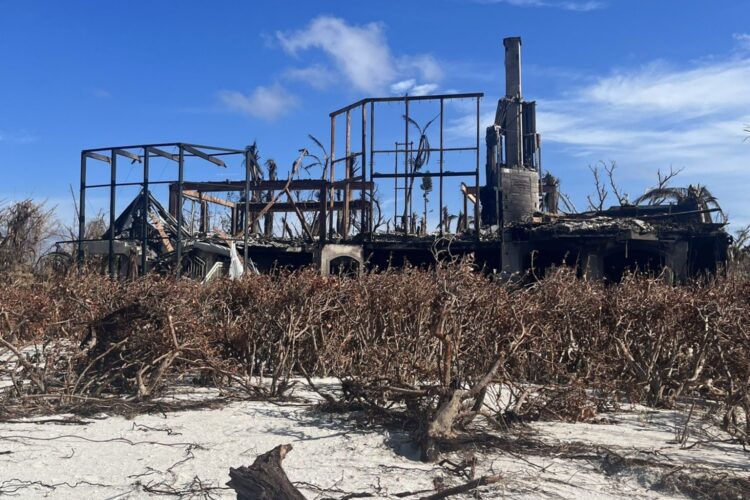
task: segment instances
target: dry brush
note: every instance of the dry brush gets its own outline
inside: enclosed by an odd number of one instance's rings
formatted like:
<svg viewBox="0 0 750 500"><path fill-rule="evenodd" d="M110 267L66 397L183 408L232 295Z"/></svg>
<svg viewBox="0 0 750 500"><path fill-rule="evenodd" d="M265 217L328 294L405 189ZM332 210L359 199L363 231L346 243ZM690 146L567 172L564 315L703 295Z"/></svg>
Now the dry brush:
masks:
<svg viewBox="0 0 750 500"><path fill-rule="evenodd" d="M19 412L77 411L87 405L127 401L131 406L151 401L179 377L222 388L231 387L258 397L285 397L300 376L334 376L342 379L343 397L325 394L329 406L364 409L374 417L397 423L411 430L422 445L425 458L434 458L441 445L458 440L477 417L501 428L515 421L539 418L588 419L606 407L625 401L669 408L685 397L712 399L724 405L724 427L746 443L750 426L750 337L750 281L736 275L674 286L656 278L631 276L618 286L580 280L565 268L533 284L523 286L496 282L474 270L469 260L426 270L411 268L352 277L322 277L310 270L249 277L238 281L218 281L207 285L150 276L129 282L116 282L96 274L79 274L52 281L39 277L7 278L0 285L0 342L4 363L0 369L11 382L0 394L6 418Z"/></svg>

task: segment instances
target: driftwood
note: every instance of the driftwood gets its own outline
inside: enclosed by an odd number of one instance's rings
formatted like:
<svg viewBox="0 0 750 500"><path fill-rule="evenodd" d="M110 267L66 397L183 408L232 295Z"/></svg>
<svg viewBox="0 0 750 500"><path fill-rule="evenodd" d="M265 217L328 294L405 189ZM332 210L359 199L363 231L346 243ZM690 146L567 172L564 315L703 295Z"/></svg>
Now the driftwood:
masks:
<svg viewBox="0 0 750 500"><path fill-rule="evenodd" d="M292 448L291 444L280 445L265 453L258 456L252 465L236 468L230 468L230 481L226 484L236 491L238 500L305 500L305 498L289 480L282 467L281 463L287 454Z"/></svg>
<svg viewBox="0 0 750 500"><path fill-rule="evenodd" d="M451 496L467 492L479 487L495 483L501 480L501 475L493 475L491 476L484 476L470 481L464 484L449 488L443 490L434 494L420 498L420 500L438 500L450 497Z"/></svg>

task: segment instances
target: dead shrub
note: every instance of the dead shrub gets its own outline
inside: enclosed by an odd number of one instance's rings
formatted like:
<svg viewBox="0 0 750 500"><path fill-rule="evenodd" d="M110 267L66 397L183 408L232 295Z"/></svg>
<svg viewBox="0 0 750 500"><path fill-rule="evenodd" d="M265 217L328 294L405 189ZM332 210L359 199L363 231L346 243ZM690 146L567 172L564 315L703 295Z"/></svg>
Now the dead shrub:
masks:
<svg viewBox="0 0 750 500"><path fill-rule="evenodd" d="M484 398L489 387L542 387L536 397L515 398L508 409L525 418L585 419L620 400L669 407L685 397L706 397L724 403L724 428L746 441L750 427L750 361L746 353L750 344L750 282L735 274L676 287L654 278L632 275L616 286L576 279L571 270L559 269L530 286L497 283L475 271L470 260L426 270L408 268L347 278L321 277L311 269L251 277L236 281L220 280L203 286L191 281L147 276L128 282L117 282L96 274L79 273L53 280L28 275L2 280L0 298L0 347L15 363L0 368L23 384L0 392L3 402L61 401L75 397L101 398L115 396L141 402L153 398L173 379L186 376L221 388L231 386L256 396L279 397L289 394L295 375L334 376L344 380L345 398L332 406L353 405L412 429L429 452L439 441L459 438L478 416L495 425L502 420ZM27 363L20 362L12 346Z"/></svg>
<svg viewBox="0 0 750 500"><path fill-rule="evenodd" d="M43 203L37 203L30 199L26 199L0 208L0 274L6 274L29 270L41 254L43 244L51 237L54 228L52 211L45 208Z"/></svg>

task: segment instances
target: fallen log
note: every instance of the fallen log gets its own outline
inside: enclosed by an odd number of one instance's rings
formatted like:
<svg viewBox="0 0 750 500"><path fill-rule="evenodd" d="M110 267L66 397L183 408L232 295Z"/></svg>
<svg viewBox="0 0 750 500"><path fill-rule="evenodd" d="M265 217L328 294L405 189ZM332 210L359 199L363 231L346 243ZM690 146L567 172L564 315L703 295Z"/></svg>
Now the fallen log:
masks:
<svg viewBox="0 0 750 500"><path fill-rule="evenodd" d="M226 484L236 491L238 500L305 500L305 498L289 480L281 464L287 453L293 449L290 444L280 445L257 457L252 465L229 469L230 481Z"/></svg>
<svg viewBox="0 0 750 500"><path fill-rule="evenodd" d="M445 489L434 494L422 497L418 500L438 500L450 497L451 496L467 492L479 487L495 483L501 480L501 476L499 475L484 476L470 481L464 484Z"/></svg>

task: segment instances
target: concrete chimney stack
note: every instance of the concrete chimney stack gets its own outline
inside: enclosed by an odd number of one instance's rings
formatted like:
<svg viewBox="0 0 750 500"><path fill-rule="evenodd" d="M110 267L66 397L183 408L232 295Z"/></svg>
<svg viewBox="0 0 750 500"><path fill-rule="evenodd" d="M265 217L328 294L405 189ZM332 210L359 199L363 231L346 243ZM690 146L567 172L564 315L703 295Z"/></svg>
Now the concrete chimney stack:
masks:
<svg viewBox="0 0 750 500"><path fill-rule="evenodd" d="M503 40L505 51L506 94L509 99L522 97L521 80L521 37L508 37Z"/></svg>
<svg viewBox="0 0 750 500"><path fill-rule="evenodd" d="M504 226L510 223L529 221L539 209L539 164L538 137L536 131L535 102L524 102L522 95L521 68L521 37L509 37L503 39L505 54L506 94L498 102L494 124L487 128L487 183L481 191L482 218L485 225L497 225Z"/></svg>
<svg viewBox="0 0 750 500"><path fill-rule="evenodd" d="M504 117L503 125L505 132L506 159L505 163L507 168L523 169L523 123L521 89L521 37L510 37L503 40L503 44L505 48L506 92L505 98L501 104L502 113Z"/></svg>

